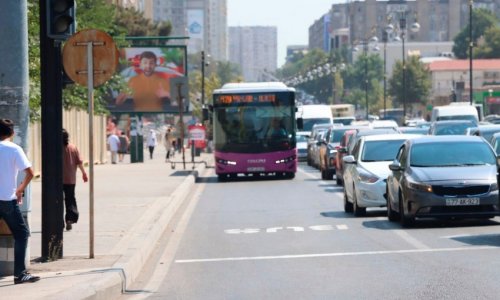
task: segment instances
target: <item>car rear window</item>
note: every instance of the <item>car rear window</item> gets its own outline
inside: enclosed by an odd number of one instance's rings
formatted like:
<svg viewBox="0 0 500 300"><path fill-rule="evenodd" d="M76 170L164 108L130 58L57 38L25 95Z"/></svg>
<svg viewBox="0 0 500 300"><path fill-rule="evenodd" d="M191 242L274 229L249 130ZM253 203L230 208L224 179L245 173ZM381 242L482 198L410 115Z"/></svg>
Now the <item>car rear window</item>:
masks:
<svg viewBox="0 0 500 300"><path fill-rule="evenodd" d="M462 142L441 142L417 144L412 146L410 153L410 165L416 167L441 167L456 166L489 165L496 165L496 157L486 142Z"/></svg>

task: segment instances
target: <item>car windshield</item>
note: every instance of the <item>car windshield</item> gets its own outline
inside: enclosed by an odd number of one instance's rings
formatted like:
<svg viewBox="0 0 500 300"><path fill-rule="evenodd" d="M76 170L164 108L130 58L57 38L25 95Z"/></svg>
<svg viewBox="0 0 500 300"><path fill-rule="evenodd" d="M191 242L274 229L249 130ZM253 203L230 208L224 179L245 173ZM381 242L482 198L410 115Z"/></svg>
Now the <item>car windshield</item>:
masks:
<svg viewBox="0 0 500 300"><path fill-rule="evenodd" d="M361 161L365 162L386 161L391 161L395 158L398 151L404 140L387 140L385 141L369 141L365 142L361 158Z"/></svg>
<svg viewBox="0 0 500 300"><path fill-rule="evenodd" d="M440 124L436 124L435 135L462 135L466 134L467 130L467 128L474 127L474 124L467 122L466 123L462 123Z"/></svg>
<svg viewBox="0 0 500 300"><path fill-rule="evenodd" d="M496 157L486 142L467 142L461 141L459 142L438 142L418 144L414 145L411 149L410 156L410 165L414 167L438 167L461 166L486 165L496 165Z"/></svg>

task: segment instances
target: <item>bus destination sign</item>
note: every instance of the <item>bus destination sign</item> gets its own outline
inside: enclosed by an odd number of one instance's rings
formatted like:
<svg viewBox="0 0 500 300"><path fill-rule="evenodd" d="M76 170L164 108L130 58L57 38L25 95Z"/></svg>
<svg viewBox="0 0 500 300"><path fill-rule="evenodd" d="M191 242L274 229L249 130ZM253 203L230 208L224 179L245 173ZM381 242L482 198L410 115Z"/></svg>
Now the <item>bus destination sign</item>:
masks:
<svg viewBox="0 0 500 300"><path fill-rule="evenodd" d="M227 105L243 103L272 103L276 102L276 94L221 94L223 95L218 95L215 99L216 104L222 104Z"/></svg>

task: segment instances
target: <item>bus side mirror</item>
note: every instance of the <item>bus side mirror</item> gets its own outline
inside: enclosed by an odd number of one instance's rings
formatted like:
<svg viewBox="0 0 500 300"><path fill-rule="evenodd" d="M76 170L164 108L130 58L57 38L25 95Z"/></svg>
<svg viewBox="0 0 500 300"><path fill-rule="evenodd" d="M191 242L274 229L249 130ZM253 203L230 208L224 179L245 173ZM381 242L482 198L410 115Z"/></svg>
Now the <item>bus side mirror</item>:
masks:
<svg viewBox="0 0 500 300"><path fill-rule="evenodd" d="M297 129L299 130L303 130L303 118L297 118Z"/></svg>
<svg viewBox="0 0 500 300"><path fill-rule="evenodd" d="M209 120L209 109L204 107L203 109L202 107L202 117L203 121L205 121Z"/></svg>

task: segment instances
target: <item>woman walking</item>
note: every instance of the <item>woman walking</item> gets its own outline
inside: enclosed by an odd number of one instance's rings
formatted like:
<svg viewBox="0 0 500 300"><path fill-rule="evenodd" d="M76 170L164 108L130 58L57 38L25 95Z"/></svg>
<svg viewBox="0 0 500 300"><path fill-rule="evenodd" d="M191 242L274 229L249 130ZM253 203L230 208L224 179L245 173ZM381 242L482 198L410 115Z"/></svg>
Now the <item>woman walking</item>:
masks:
<svg viewBox="0 0 500 300"><path fill-rule="evenodd" d="M172 129L168 128L165 134L164 138L163 143L165 147L166 153L166 162L169 162L172 149L172 141L171 130Z"/></svg>

